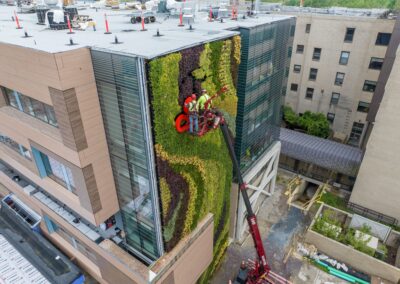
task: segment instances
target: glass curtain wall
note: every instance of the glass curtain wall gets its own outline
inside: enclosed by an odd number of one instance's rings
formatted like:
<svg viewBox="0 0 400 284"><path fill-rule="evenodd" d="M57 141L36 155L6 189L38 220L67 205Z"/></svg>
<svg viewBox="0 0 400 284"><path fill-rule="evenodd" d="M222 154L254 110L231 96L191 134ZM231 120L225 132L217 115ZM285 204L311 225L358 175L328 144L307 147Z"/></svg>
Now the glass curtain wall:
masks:
<svg viewBox="0 0 400 284"><path fill-rule="evenodd" d="M145 86L143 62L137 58L92 50L92 57L98 91L110 155L126 237L125 244L140 258L149 263L162 255L163 251L156 186L154 174L154 167L152 142L149 132L148 112L145 94Z"/></svg>
<svg viewBox="0 0 400 284"><path fill-rule="evenodd" d="M250 29L246 28L240 28L242 43L242 48L241 63L239 67L237 92L238 96L238 108L235 149L243 171L246 171L273 143L279 139L281 100L282 91L286 84L287 78L284 71L289 67L290 59L288 55L288 51L292 46L293 38L290 32L295 24L295 20L293 19L270 24L261 25Z"/></svg>

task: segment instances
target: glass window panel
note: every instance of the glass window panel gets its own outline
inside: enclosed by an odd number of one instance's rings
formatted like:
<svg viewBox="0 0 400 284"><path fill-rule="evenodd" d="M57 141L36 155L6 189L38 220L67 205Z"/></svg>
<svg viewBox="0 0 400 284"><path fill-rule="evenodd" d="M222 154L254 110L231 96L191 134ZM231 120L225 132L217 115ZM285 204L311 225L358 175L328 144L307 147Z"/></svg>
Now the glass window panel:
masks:
<svg viewBox="0 0 400 284"><path fill-rule="evenodd" d="M21 95L19 95L23 110L26 113L33 116L35 115L34 112L33 106L30 98L26 96L19 94Z"/></svg>
<svg viewBox="0 0 400 284"><path fill-rule="evenodd" d="M47 117L43 103L42 103L39 101L32 99L32 104L35 117L43 121L48 122Z"/></svg>
<svg viewBox="0 0 400 284"><path fill-rule="evenodd" d="M31 156L30 151L28 149L21 145L22 155L26 158L30 160L32 159Z"/></svg>
<svg viewBox="0 0 400 284"><path fill-rule="evenodd" d="M308 33L310 33L311 25L312 24L306 24L306 28L305 32Z"/></svg>
<svg viewBox="0 0 400 284"><path fill-rule="evenodd" d="M49 124L53 125L54 126L58 127L57 119L56 119L53 107L45 104L44 105L47 117Z"/></svg>
<svg viewBox="0 0 400 284"><path fill-rule="evenodd" d="M381 70L383 63L384 59L382 58L378 58L372 57L369 65L369 69Z"/></svg>
<svg viewBox="0 0 400 284"><path fill-rule="evenodd" d="M368 113L370 104L369 103L360 101L358 105L357 111L360 112Z"/></svg>
<svg viewBox="0 0 400 284"><path fill-rule="evenodd" d="M330 103L332 105L337 105L340 97L340 93L332 93L332 95Z"/></svg>
<svg viewBox="0 0 400 284"><path fill-rule="evenodd" d="M389 44L391 37L391 33L378 33L376 41L376 45L381 45L385 46L389 45Z"/></svg>
<svg viewBox="0 0 400 284"><path fill-rule="evenodd" d="M310 80L316 80L317 78L318 69L314 68L310 68L309 79Z"/></svg>
<svg viewBox="0 0 400 284"><path fill-rule="evenodd" d="M344 73L337 72L336 75L335 81L335 85L337 85L341 86L343 84L345 75Z"/></svg>
<svg viewBox="0 0 400 284"><path fill-rule="evenodd" d="M374 92L376 87L377 82L373 81L366 80L364 83L363 90L364 91L370 92Z"/></svg>
<svg viewBox="0 0 400 284"><path fill-rule="evenodd" d="M298 53L302 54L304 51L304 45L297 45L296 52L297 53Z"/></svg>
<svg viewBox="0 0 400 284"><path fill-rule="evenodd" d="M17 100L13 91L7 88L4 88L6 95L8 99L10 105L15 108L18 108L18 105Z"/></svg>
<svg viewBox="0 0 400 284"><path fill-rule="evenodd" d="M335 114L333 113L327 113L327 120L331 123L333 123L335 118Z"/></svg>
<svg viewBox="0 0 400 284"><path fill-rule="evenodd" d="M341 54L339 62L339 64L343 65L347 65L348 63L350 52L342 51Z"/></svg>
<svg viewBox="0 0 400 284"><path fill-rule="evenodd" d="M314 90L313 88L307 88L306 93L306 99L311 99L313 98L313 94Z"/></svg>
<svg viewBox="0 0 400 284"><path fill-rule="evenodd" d="M363 133L364 125L363 123L354 122L353 125L351 133L349 139L348 143L355 146L358 146L362 133Z"/></svg>
<svg viewBox="0 0 400 284"><path fill-rule="evenodd" d="M316 61L320 60L322 49L320 48L314 48L313 55L312 59L314 60L318 60Z"/></svg>
<svg viewBox="0 0 400 284"><path fill-rule="evenodd" d="M352 42L353 40L354 35L355 31L355 28L348 28L347 27L345 36L344 41L347 42Z"/></svg>

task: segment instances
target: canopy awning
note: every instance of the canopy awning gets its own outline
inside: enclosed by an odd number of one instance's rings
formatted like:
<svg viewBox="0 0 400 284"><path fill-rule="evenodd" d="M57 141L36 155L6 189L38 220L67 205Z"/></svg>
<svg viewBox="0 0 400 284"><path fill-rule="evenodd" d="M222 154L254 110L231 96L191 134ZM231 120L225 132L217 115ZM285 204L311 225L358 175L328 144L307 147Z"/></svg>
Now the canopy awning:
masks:
<svg viewBox="0 0 400 284"><path fill-rule="evenodd" d="M281 153L289 157L302 161L314 164L318 166L351 176L356 176L363 157L363 150L347 145L298 132L284 128L281 128L280 135L280 140L282 144Z"/></svg>

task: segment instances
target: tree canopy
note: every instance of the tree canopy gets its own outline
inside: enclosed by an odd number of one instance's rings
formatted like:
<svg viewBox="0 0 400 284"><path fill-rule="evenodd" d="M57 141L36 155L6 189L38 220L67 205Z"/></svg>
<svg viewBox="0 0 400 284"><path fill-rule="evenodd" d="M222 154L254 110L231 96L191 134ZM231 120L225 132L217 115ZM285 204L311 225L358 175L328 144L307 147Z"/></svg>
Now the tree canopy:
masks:
<svg viewBox="0 0 400 284"><path fill-rule="evenodd" d="M298 128L304 130L307 134L324 138L327 138L329 135L329 123L325 115L321 113L313 113L307 110L303 115L299 116L289 107L285 105L284 110L284 120L287 124L289 128Z"/></svg>
<svg viewBox="0 0 400 284"><path fill-rule="evenodd" d="M359 8L384 8L400 10L400 0L304 0L304 7L314 7L319 8L339 6L337 7ZM280 2L285 5L294 6L299 6L300 0L263 0L263 2Z"/></svg>

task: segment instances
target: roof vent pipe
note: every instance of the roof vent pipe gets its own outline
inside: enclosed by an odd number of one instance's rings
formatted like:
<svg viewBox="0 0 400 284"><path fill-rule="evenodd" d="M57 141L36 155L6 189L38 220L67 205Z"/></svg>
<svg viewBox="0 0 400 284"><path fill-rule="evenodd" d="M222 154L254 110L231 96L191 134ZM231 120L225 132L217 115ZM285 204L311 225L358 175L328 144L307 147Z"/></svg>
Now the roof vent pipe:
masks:
<svg viewBox="0 0 400 284"><path fill-rule="evenodd" d="M31 37L25 29L23 38L27 38Z"/></svg>
<svg viewBox="0 0 400 284"><path fill-rule="evenodd" d="M155 35L153 36L158 37L164 36L161 34L160 33L158 28L157 31Z"/></svg>
<svg viewBox="0 0 400 284"><path fill-rule="evenodd" d="M115 41L111 43L115 44L121 44L123 43L119 41L117 36L115 36L114 40Z"/></svg>

